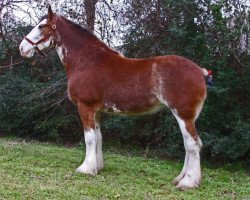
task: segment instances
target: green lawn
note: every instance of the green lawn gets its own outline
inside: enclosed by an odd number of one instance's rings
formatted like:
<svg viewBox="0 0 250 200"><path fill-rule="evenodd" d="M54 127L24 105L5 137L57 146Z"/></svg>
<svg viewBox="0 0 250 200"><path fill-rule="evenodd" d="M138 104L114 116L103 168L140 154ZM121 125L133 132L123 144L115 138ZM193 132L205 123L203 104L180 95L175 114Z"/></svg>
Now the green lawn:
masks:
<svg viewBox="0 0 250 200"><path fill-rule="evenodd" d="M76 173L73 171L83 162L84 152L83 147L73 148L70 149L60 146L35 142L26 142L19 139L9 138L0 138L0 199L87 199L186 199L204 199L208 200L213 199L250 199L250 178L240 165L227 165L219 168L203 166L203 181L200 188L183 192L176 189L171 182L178 174L181 170L182 166L182 162L178 162L166 160L155 159L147 159L140 157L138 152L130 155L128 149L123 149L112 146L106 144L104 150L106 165L104 170L98 175L94 177Z"/></svg>

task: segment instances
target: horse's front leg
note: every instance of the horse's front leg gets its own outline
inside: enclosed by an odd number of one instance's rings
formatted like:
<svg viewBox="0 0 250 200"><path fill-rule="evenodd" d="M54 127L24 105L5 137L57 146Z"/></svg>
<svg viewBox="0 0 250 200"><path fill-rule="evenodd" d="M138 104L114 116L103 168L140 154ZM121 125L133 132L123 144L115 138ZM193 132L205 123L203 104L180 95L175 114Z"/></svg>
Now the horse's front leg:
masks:
<svg viewBox="0 0 250 200"><path fill-rule="evenodd" d="M101 157L97 155L97 148L99 144L100 136L96 126L97 123L95 119L96 114L96 110L94 107L86 106L83 104L77 104L79 113L83 124L84 130L84 135L86 147L86 153L84 161L82 165L78 167L76 171L81 173L93 175L97 175L100 166L98 166L100 162L97 160Z"/></svg>
<svg viewBox="0 0 250 200"><path fill-rule="evenodd" d="M103 151L102 150L102 136L100 128L100 126L97 122L96 125L95 132L97 136L97 167L98 171L101 171L104 167Z"/></svg>

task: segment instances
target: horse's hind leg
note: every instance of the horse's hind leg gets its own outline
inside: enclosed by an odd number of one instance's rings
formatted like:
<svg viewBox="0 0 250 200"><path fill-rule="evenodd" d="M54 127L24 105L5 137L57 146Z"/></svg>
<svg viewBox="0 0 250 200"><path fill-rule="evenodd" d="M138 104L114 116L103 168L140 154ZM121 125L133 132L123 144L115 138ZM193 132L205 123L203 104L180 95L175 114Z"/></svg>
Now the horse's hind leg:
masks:
<svg viewBox="0 0 250 200"><path fill-rule="evenodd" d="M197 134L194 123L196 119L184 119L179 116L178 115L178 111L174 111L172 110L173 113L178 122L180 128L182 133L184 142L185 150L186 152L184 165L182 170L179 176L176 177L173 182L179 189L184 190L190 188L195 188L199 186L201 179L200 157L200 151L202 144L200 139Z"/></svg>
<svg viewBox="0 0 250 200"><path fill-rule="evenodd" d="M175 185L179 185L178 184L182 178L183 178L186 173L187 169L187 165L189 158L189 154L186 150L185 154L185 158L183 167L181 173L174 179L172 183Z"/></svg>

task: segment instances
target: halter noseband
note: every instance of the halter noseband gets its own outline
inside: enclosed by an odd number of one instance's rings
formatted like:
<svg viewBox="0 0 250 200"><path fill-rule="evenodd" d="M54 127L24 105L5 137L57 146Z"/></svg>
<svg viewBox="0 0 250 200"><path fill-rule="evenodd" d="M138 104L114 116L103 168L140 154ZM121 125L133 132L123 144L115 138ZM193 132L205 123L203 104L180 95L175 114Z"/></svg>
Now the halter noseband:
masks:
<svg viewBox="0 0 250 200"><path fill-rule="evenodd" d="M24 39L28 41L35 49L39 54L44 55L46 54L44 53L39 49L37 45L46 41L51 37L53 38L51 39L54 39L54 33L56 29L56 24L54 23L51 27L52 29L47 36L43 38L36 42L34 42L25 36ZM55 41L53 40L53 48L49 50L50 51L46 53L48 54L55 46Z"/></svg>

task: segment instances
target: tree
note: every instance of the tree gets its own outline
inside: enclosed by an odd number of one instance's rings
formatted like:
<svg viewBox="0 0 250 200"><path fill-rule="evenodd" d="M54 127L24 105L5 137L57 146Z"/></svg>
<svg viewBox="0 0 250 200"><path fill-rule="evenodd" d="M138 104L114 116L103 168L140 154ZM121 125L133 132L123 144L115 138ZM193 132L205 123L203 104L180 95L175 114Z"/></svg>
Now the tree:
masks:
<svg viewBox="0 0 250 200"><path fill-rule="evenodd" d="M98 0L84 0L84 7L86 15L87 27L87 28L93 32L94 32L95 18L96 2L97 4Z"/></svg>
<svg viewBox="0 0 250 200"><path fill-rule="evenodd" d="M0 39L1 39L5 40L5 36L8 32L8 30L15 26L17 23L15 16L13 13L14 10L20 9L19 4L26 3L30 2L28 1L30 0L2 0L0 3Z"/></svg>

